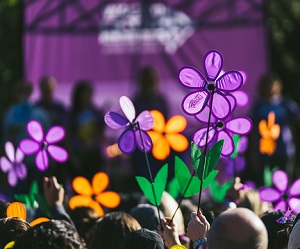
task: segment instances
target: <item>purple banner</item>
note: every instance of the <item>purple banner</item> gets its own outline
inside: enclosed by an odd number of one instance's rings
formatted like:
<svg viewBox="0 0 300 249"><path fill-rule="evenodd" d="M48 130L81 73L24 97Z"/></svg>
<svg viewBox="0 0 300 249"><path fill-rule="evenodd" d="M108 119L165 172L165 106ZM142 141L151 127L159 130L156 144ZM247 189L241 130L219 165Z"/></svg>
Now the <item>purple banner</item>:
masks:
<svg viewBox="0 0 300 249"><path fill-rule="evenodd" d="M181 100L188 90L179 84L177 76L180 68L186 65L192 66L203 72L202 58L210 49L216 49L221 52L224 57L224 71L234 69L244 71L247 75L247 81L242 89L250 96L250 104L242 112L248 112L250 106L256 95L256 84L259 76L267 70L267 55L263 19L263 5L262 0L213 0L192 1L184 0L146 1L104 1L99 0L75 1L50 0L44 1L28 0L24 2L25 6L24 61L26 77L37 84L40 77L45 74L54 76L58 82L57 97L69 106L71 90L75 81L79 79L91 79L95 85L95 101L99 106L108 105L112 108L118 108L118 98L123 95L132 96L135 90L135 79L138 69L145 65L152 65L157 68L160 76L160 89L166 96L172 108L171 114L183 114L180 106ZM37 87L35 87L34 100L38 97Z"/></svg>

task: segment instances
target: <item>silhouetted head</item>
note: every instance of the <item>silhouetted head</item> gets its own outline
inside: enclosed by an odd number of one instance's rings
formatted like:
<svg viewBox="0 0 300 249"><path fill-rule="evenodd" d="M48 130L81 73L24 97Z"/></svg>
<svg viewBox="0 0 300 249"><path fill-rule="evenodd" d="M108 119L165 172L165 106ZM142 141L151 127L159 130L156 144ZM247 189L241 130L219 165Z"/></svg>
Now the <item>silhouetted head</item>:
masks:
<svg viewBox="0 0 300 249"><path fill-rule="evenodd" d="M159 84L159 80L157 72L154 67L150 66L145 66L145 67L141 69L138 73L138 85L140 93L146 98L151 97L152 95L157 93Z"/></svg>
<svg viewBox="0 0 300 249"><path fill-rule="evenodd" d="M280 78L277 74L273 73L267 73L262 76L259 81L258 88L260 96L267 99L270 99L275 96L280 96L282 91L282 83Z"/></svg>
<svg viewBox="0 0 300 249"><path fill-rule="evenodd" d="M42 100L47 101L52 101L54 92L56 87L56 79L52 76L44 76L40 79L39 83L39 87Z"/></svg>

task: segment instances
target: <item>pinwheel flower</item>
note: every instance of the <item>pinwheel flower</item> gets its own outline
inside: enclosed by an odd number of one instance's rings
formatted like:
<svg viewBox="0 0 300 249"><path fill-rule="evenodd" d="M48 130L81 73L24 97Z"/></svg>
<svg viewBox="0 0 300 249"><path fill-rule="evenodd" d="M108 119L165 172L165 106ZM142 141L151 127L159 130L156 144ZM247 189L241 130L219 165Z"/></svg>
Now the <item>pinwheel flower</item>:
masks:
<svg viewBox="0 0 300 249"><path fill-rule="evenodd" d="M231 108L230 103L225 94L238 90L243 85L243 78L241 73L237 71L229 71L219 77L223 64L223 59L220 53L217 51L212 50L206 54L204 61L204 66L206 77L205 77L195 68L187 66L181 69L179 73L179 79L182 85L194 90L185 97L182 102L182 109L189 115L195 115L201 112L210 101L213 100L212 107L212 114L215 118L222 119L226 118L231 112Z"/></svg>
<svg viewBox="0 0 300 249"><path fill-rule="evenodd" d="M154 124L151 131L147 131L152 140L153 146L152 153L155 158L159 160L164 160L169 156L171 147L174 151L181 152L187 149L188 145L188 141L186 137L178 133L185 129L187 123L185 118L179 115L174 116L169 119L167 123L165 123L165 119L162 113L156 110L152 110L151 113L154 119Z"/></svg>
<svg viewBox="0 0 300 249"><path fill-rule="evenodd" d="M23 161L24 155L22 151L18 148L17 148L16 152L12 143L8 141L8 142L5 143L5 150L7 157L1 157L0 159L0 163L1 169L4 173L8 172L8 182L10 186L14 187L17 185L18 179L23 180L27 177L27 169L25 165L22 161Z"/></svg>
<svg viewBox="0 0 300 249"><path fill-rule="evenodd" d="M150 137L146 131L151 129L154 123L154 121L150 111L144 111L139 114L137 118L136 117L135 107L130 99L126 96L122 96L119 101L122 110L126 117L114 112L107 112L104 118L107 125L113 129L126 129L119 138L118 143L120 149L123 153L128 154L132 153L136 149L136 145L141 151L149 152L152 148L152 142Z"/></svg>
<svg viewBox="0 0 300 249"><path fill-rule="evenodd" d="M20 142L20 148L25 154L29 155L37 153L35 161L36 165L39 170L44 171L48 168L49 161L48 156L48 152L51 157L55 160L59 162L64 162L68 159L68 155L67 151L63 148L59 146L53 145L62 140L65 134L64 128L57 126L51 127L45 137L42 127L40 123L36 121L30 121L27 125L27 131L29 135L30 135L32 139L25 139Z"/></svg>
<svg viewBox="0 0 300 249"><path fill-rule="evenodd" d="M107 174L103 172L99 172L94 175L91 185L86 178L82 177L77 177L73 180L72 184L73 188L79 195L73 196L69 201L69 205L71 209L75 209L77 207L83 207L81 206L89 207L95 210L99 216L104 216L104 211L101 205L102 205L108 208L113 208L117 207L120 203L120 196L116 192L110 191L103 192L107 187L109 183L109 178Z"/></svg>
<svg viewBox="0 0 300 249"><path fill-rule="evenodd" d="M210 143L214 139L217 141L224 139L224 143L221 154L224 156L230 156L234 151L234 142L231 133L241 135L246 135L251 131L252 127L252 122L249 118L245 117L238 117L230 118L226 120L222 120L211 117L210 123L209 127L204 127L200 129L194 134L193 139L194 143L201 147L206 145L206 140L207 130L208 128L208 136L207 143ZM208 118L206 114L207 110L200 114L195 116L199 121L207 123L206 119Z"/></svg>
<svg viewBox="0 0 300 249"><path fill-rule="evenodd" d="M262 137L259 142L259 149L260 153L269 155L270 156L275 153L276 147L276 141L278 138L280 134L280 126L277 124L275 124L275 113L271 111L268 115L268 120L261 120L259 123L259 132Z"/></svg>
<svg viewBox="0 0 300 249"><path fill-rule="evenodd" d="M275 204L274 210L282 210L287 211L289 207L293 212L298 213L300 212L300 201L299 197L300 193L300 178L293 183L288 190L288 176L283 170L278 170L273 173L272 178L275 188L271 188L263 187L259 189L260 197L262 201L270 202Z"/></svg>

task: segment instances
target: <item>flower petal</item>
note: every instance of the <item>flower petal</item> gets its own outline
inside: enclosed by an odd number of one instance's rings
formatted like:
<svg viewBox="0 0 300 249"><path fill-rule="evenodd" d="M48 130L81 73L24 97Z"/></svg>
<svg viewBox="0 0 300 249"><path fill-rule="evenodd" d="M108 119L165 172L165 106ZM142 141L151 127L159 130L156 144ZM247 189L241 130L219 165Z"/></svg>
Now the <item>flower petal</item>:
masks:
<svg viewBox="0 0 300 249"><path fill-rule="evenodd" d="M137 145L140 151L144 152L149 152L152 148L152 141L150 137L147 132L146 132L142 130L141 131L137 130L135 133Z"/></svg>
<svg viewBox="0 0 300 249"><path fill-rule="evenodd" d="M21 163L15 167L15 169L16 175L20 178L18 179L24 180L27 176L27 169L24 163Z"/></svg>
<svg viewBox="0 0 300 249"><path fill-rule="evenodd" d="M49 164L47 152L44 150L40 150L36 156L36 159L35 160L37 168L41 171L45 171L48 167L48 163Z"/></svg>
<svg viewBox="0 0 300 249"><path fill-rule="evenodd" d="M153 116L154 122L152 129L153 130L161 133L165 131L165 118L161 112L157 110L152 110L150 111L152 116Z"/></svg>
<svg viewBox="0 0 300 249"><path fill-rule="evenodd" d="M289 206L293 212L297 214L300 213L300 199L296 198L291 198L288 202Z"/></svg>
<svg viewBox="0 0 300 249"><path fill-rule="evenodd" d="M18 147L16 151L15 160L18 164L19 163L22 162L24 158L24 154L22 150Z"/></svg>
<svg viewBox="0 0 300 249"><path fill-rule="evenodd" d="M77 207L82 207L82 206L86 207L90 207L90 203L92 202L92 198L91 200L90 196L77 195L72 197L71 197L69 201L69 205L70 209L75 209Z"/></svg>
<svg viewBox="0 0 300 249"><path fill-rule="evenodd" d="M205 107L208 101L209 97L210 96L208 92L204 91L198 91L190 93L189 94L185 96L182 102L182 107L183 111L189 115L194 115L202 111Z"/></svg>
<svg viewBox="0 0 300 249"><path fill-rule="evenodd" d="M25 139L20 142L19 147L23 152L25 154L29 154L27 155L33 154L39 151L40 149L40 144L37 142L29 139Z"/></svg>
<svg viewBox="0 0 300 249"><path fill-rule="evenodd" d="M18 202L13 202L7 207L6 211L7 217L18 217L24 220L26 220L26 211L25 207L22 203Z"/></svg>
<svg viewBox="0 0 300 249"><path fill-rule="evenodd" d="M300 179L297 179L292 185L289 190L289 195L291 196L295 196L300 195Z"/></svg>
<svg viewBox="0 0 300 249"><path fill-rule="evenodd" d="M230 104L230 109L232 113L235 109L237 104L237 102L235 98L231 93L228 93L225 95Z"/></svg>
<svg viewBox="0 0 300 249"><path fill-rule="evenodd" d="M196 115L195 114L196 119L200 121L200 122L207 123L208 123L208 119L210 111L210 108L207 104L204 109L201 112ZM213 116L211 114L211 123L213 123L217 122L217 119Z"/></svg>
<svg viewBox="0 0 300 249"><path fill-rule="evenodd" d="M230 135L226 131L222 130L223 131L219 131L217 135L217 141L224 139L224 142L221 154L224 156L228 156L232 154L234 150L234 143Z"/></svg>
<svg viewBox="0 0 300 249"><path fill-rule="evenodd" d="M59 126L55 126L51 128L48 132L45 139L48 143L55 143L60 141L64 138L65 134L65 130L61 127Z"/></svg>
<svg viewBox="0 0 300 249"><path fill-rule="evenodd" d="M121 201L119 194L116 193L112 191L109 191L102 193L97 196L97 201L104 206L108 208L113 208L117 207L120 203L120 199Z"/></svg>
<svg viewBox="0 0 300 249"><path fill-rule="evenodd" d="M120 129L126 127L126 124L127 126L129 122L126 118L119 114L115 112L109 112L105 114L104 118L105 122L110 128L115 129Z"/></svg>
<svg viewBox="0 0 300 249"><path fill-rule="evenodd" d="M159 160L163 160L167 158L170 154L170 147L165 137L160 134L158 134L160 135L155 137L156 139L151 141L153 141L153 146L152 153L155 158ZM151 138L153 138L152 135ZM158 138L160 139L157 139Z"/></svg>
<svg viewBox="0 0 300 249"><path fill-rule="evenodd" d="M181 132L185 129L187 125L187 121L186 120L183 116L179 115L174 115L176 116L171 117L168 121L166 125L165 133L176 133Z"/></svg>
<svg viewBox="0 0 300 249"><path fill-rule="evenodd" d="M241 136L238 143L238 153L244 153L248 147L248 140L247 136Z"/></svg>
<svg viewBox="0 0 300 249"><path fill-rule="evenodd" d="M153 115L152 117L151 112L146 110L146 111L141 112L136 119L135 122L138 122L140 126L141 129L146 131L151 129L153 126L154 122Z"/></svg>
<svg viewBox="0 0 300 249"><path fill-rule="evenodd" d="M216 82L216 88L222 91L235 91L239 89L242 86L243 82L243 78L240 72L236 71L229 71L220 77Z"/></svg>
<svg viewBox="0 0 300 249"><path fill-rule="evenodd" d="M225 119L231 112L231 106L229 101L224 95L219 92L215 92L215 93L212 99L213 103L212 104L212 114L218 119Z"/></svg>
<svg viewBox="0 0 300 249"><path fill-rule="evenodd" d="M282 200L281 200L275 205L274 209L275 211L278 210L287 211L287 205L286 201Z"/></svg>
<svg viewBox="0 0 300 249"><path fill-rule="evenodd" d="M5 144L5 151L8 158L11 162L15 162L15 150L13 144L9 141L8 140Z"/></svg>
<svg viewBox="0 0 300 249"><path fill-rule="evenodd" d="M51 157L55 160L59 162L63 162L67 161L68 157L68 155L67 151L63 148L59 146L53 145L49 145L47 149Z"/></svg>
<svg viewBox="0 0 300 249"><path fill-rule="evenodd" d="M243 91L239 90L235 91L231 93L234 97L236 100L236 104L241 107L245 107L247 106L249 102L249 98L247 93Z"/></svg>
<svg viewBox="0 0 300 249"><path fill-rule="evenodd" d="M182 68L179 73L179 76L178 76L181 83L182 84L187 87L190 88L204 88L207 83L205 77L196 69L192 67L187 67L189 66Z"/></svg>
<svg viewBox="0 0 300 249"><path fill-rule="evenodd" d="M187 138L181 134L167 134L166 137L168 142L172 149L178 152L182 152L188 148L189 143Z"/></svg>
<svg viewBox="0 0 300 249"><path fill-rule="evenodd" d="M263 137L269 137L270 135L269 129L267 124L266 120L261 120L259 123L258 127L259 131L259 134Z"/></svg>
<svg viewBox="0 0 300 249"><path fill-rule="evenodd" d="M272 176L272 179L275 186L279 191L283 193L284 192L287 190L288 184L288 178L287 173L281 170L278 170L274 172Z"/></svg>
<svg viewBox="0 0 300 249"><path fill-rule="evenodd" d="M40 123L34 120L32 121L30 121L27 125L27 130L29 135L35 140L39 142L41 142L43 139L43 131L42 127Z"/></svg>
<svg viewBox="0 0 300 249"><path fill-rule="evenodd" d="M72 182L72 186L75 192L84 196L91 197L93 193L92 188L89 181L84 177L80 176L76 177L75 177Z"/></svg>
<svg viewBox="0 0 300 249"><path fill-rule="evenodd" d="M5 173L12 169L13 167L12 161L11 163L6 157L2 157L1 156L0 161L1 170Z"/></svg>
<svg viewBox="0 0 300 249"><path fill-rule="evenodd" d="M132 102L128 97L124 96L122 96L119 101L121 108L123 112L129 121L132 123L136 116L135 108Z"/></svg>
<svg viewBox="0 0 300 249"><path fill-rule="evenodd" d="M262 137L259 141L259 150L261 154L268 154L266 155L271 156L275 151L277 146L275 142L272 138L268 137L266 138Z"/></svg>
<svg viewBox="0 0 300 249"><path fill-rule="evenodd" d="M259 189L260 199L263 201L269 202L273 202L277 201L281 198L281 194L275 189L271 188L263 187Z"/></svg>
<svg viewBox="0 0 300 249"><path fill-rule="evenodd" d="M100 217L102 217L104 215L104 211L103 209L97 201L92 200L89 205L89 207L93 209L99 216Z"/></svg>
<svg viewBox="0 0 300 249"><path fill-rule="evenodd" d="M109 182L109 178L107 174L103 172L99 172L95 174L92 180L92 185L93 193L97 195L104 191L108 186Z"/></svg>
<svg viewBox="0 0 300 249"><path fill-rule="evenodd" d="M132 153L136 148L136 139L133 130L130 128L129 128L123 132L119 138L118 143L118 145L120 149L123 153L128 154Z"/></svg>
<svg viewBox="0 0 300 249"><path fill-rule="evenodd" d="M18 179L16 174L14 170L12 168L8 173L7 177L9 185L13 187L15 187L17 185Z"/></svg>
<svg viewBox="0 0 300 249"><path fill-rule="evenodd" d="M252 123L250 119L246 117L236 117L226 122L226 129L231 132L237 134L241 135L245 135L249 133L251 131L252 127Z"/></svg>
<svg viewBox="0 0 300 249"><path fill-rule="evenodd" d="M217 51L214 50L209 52L206 55L204 61L204 66L207 77L210 80L215 80L218 76L222 68L223 64L223 59L221 54Z"/></svg>
<svg viewBox="0 0 300 249"><path fill-rule="evenodd" d="M204 127L195 132L195 133L193 137L193 142L200 147L204 146L206 143L206 139L207 127ZM210 127L209 130L208 135L208 139L207 143L211 143L210 142L213 138L214 137L216 132L214 128Z"/></svg>

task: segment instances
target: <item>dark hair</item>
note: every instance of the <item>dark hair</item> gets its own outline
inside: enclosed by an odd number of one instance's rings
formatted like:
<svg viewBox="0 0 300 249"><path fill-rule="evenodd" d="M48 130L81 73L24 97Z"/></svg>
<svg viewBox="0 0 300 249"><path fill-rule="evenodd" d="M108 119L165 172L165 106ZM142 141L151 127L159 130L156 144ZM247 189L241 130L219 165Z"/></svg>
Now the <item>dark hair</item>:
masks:
<svg viewBox="0 0 300 249"><path fill-rule="evenodd" d="M75 114L79 112L84 108L83 103L83 98L85 94L92 94L93 90L91 81L87 80L80 80L75 83L75 88L73 89L72 96L72 113Z"/></svg>
<svg viewBox="0 0 300 249"><path fill-rule="evenodd" d="M99 218L99 215L92 209L88 207L78 207L74 209L69 211L70 216L74 223L79 235L84 239L88 247L90 245L93 234L94 234L95 228L96 223Z"/></svg>
<svg viewBox="0 0 300 249"><path fill-rule="evenodd" d="M147 98L156 93L158 82L159 84L159 80L157 72L154 67L150 66L144 66L138 73L138 79L137 81L142 95Z"/></svg>
<svg viewBox="0 0 300 249"><path fill-rule="evenodd" d="M96 228L91 244L90 249L95 249L100 248L119 249L122 241L128 233L141 228L141 227L137 220L130 215L124 212L111 212L100 218L97 223Z"/></svg>
<svg viewBox="0 0 300 249"><path fill-rule="evenodd" d="M4 218L0 219L0 235L1 233L0 240L0 248L4 248L6 244L12 241L15 241L18 237L23 235L30 227L29 223L28 223L24 220L18 217L7 217L9 218Z"/></svg>
<svg viewBox="0 0 300 249"><path fill-rule="evenodd" d="M5 218L7 217L6 212L6 210L10 203L4 200L0 200L0 218Z"/></svg>
<svg viewBox="0 0 300 249"><path fill-rule="evenodd" d="M74 229L68 222L61 220L50 220L52 221L42 223L32 227L28 230L22 236L17 239L15 244L14 249L60 249L64 248L77 249L86 249L86 246L84 242L77 233Z"/></svg>

